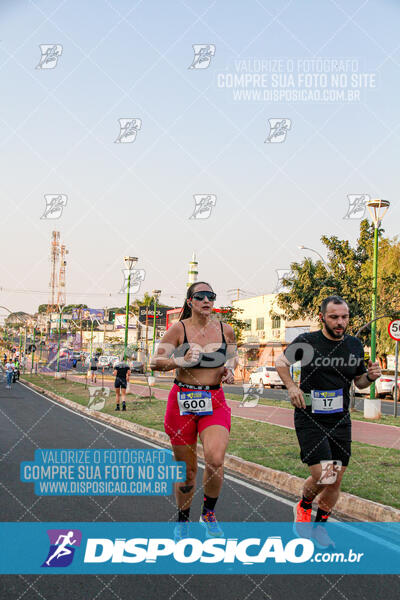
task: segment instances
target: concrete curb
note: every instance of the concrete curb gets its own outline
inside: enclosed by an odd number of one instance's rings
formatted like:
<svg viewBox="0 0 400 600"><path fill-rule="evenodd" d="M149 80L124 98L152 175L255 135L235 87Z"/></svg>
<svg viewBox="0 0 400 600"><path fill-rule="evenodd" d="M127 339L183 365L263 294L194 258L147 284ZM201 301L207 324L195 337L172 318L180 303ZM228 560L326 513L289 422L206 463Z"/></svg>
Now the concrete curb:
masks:
<svg viewBox="0 0 400 600"><path fill-rule="evenodd" d="M304 479L296 476L247 461L236 456L227 454L225 458L225 467L251 481L261 483L278 490L297 497L301 496L302 489L304 484ZM73 401L69 400L21 378L21 382L36 391L76 411L84 414L104 423L124 431L138 435L163 447L171 448L169 438L164 432L156 430L87 408ZM362 521L383 522L400 522L400 510L347 493L342 492L334 510L345 516ZM201 445L198 445L198 454L200 458L204 459Z"/></svg>

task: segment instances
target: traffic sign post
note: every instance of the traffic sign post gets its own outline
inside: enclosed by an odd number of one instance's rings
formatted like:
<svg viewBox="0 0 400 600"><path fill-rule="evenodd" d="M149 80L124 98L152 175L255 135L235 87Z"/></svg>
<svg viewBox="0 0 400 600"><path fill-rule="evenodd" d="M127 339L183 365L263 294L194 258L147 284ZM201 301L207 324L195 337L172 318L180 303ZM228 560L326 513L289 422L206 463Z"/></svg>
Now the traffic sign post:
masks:
<svg viewBox="0 0 400 600"><path fill-rule="evenodd" d="M390 337L396 341L395 352L395 363L394 396L394 417L397 417L398 392L398 360L399 352L400 330L400 320L395 320L390 322L388 326L388 330Z"/></svg>

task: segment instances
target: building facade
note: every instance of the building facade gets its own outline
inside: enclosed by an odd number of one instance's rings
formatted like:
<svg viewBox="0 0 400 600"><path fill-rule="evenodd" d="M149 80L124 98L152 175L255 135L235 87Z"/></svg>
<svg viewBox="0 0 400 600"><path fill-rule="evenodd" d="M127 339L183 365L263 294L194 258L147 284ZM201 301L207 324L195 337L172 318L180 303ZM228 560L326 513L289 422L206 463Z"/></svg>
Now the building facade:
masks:
<svg viewBox="0 0 400 600"><path fill-rule="evenodd" d="M292 340L302 333L319 329L319 321L305 319L289 321L284 319L282 310L277 303L278 293L273 293L232 301L232 306L243 311L236 316L247 324L239 346L240 364L235 375L246 381L253 368L263 365L275 365L275 360Z"/></svg>

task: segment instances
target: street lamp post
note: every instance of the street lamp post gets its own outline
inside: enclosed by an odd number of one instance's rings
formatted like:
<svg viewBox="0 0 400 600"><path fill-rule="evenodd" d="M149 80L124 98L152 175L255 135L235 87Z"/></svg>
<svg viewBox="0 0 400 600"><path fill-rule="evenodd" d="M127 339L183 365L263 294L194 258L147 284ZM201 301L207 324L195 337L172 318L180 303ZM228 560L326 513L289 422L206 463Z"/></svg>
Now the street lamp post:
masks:
<svg viewBox="0 0 400 600"><path fill-rule="evenodd" d="M92 359L93 338L94 318L93 315L90 316L91 324L91 330L90 347L90 359Z"/></svg>
<svg viewBox="0 0 400 600"><path fill-rule="evenodd" d="M131 272L132 268L136 263L138 259L135 257L126 256L124 259L125 265L128 271L127 297L126 304L126 313L125 328L124 351L124 360L126 360L127 355L128 337L129 315L130 290Z"/></svg>
<svg viewBox="0 0 400 600"><path fill-rule="evenodd" d="M374 226L374 240L373 263L373 279L372 294L371 323L371 361L375 363L376 355L376 315L377 293L378 258L378 231L381 224L382 220L390 205L389 200L377 199L370 199L366 204L370 213ZM370 387L370 399L375 399L375 383L372 383Z"/></svg>
<svg viewBox="0 0 400 600"><path fill-rule="evenodd" d="M155 344L156 324L156 317L157 301L161 293L161 290L153 290L152 295L153 293L154 303L153 326L153 332L152 353L152 358L154 355ZM153 376L153 370L151 370L151 376Z"/></svg>
<svg viewBox="0 0 400 600"><path fill-rule="evenodd" d="M42 342L43 332L41 328L40 329L40 334L39 351L39 363L41 362L42 354Z"/></svg>

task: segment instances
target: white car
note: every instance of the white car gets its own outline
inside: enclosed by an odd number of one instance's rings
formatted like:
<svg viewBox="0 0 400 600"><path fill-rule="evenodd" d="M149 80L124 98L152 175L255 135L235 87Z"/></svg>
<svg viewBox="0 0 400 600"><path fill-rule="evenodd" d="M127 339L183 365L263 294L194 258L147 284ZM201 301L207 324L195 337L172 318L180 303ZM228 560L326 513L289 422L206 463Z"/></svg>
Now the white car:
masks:
<svg viewBox="0 0 400 600"><path fill-rule="evenodd" d="M399 402L400 398L400 379L398 376L397 386L398 390L397 395L397 399ZM391 390L392 397L394 400L395 391L395 387L394 382L393 380L392 392Z"/></svg>
<svg viewBox="0 0 400 600"><path fill-rule="evenodd" d="M249 376L249 382L254 385L261 384L265 386L269 386L270 388L279 387L285 387L280 377L277 372L276 368L271 366L263 366L258 368Z"/></svg>
<svg viewBox="0 0 400 600"><path fill-rule="evenodd" d="M381 377L378 378L375 383L376 393L377 397L384 397L387 395L394 397L394 382L395 378L392 374L382 373ZM369 387L363 389L359 389L356 385L355 388L355 394L369 395ZM399 380L398 385L399 387Z"/></svg>

